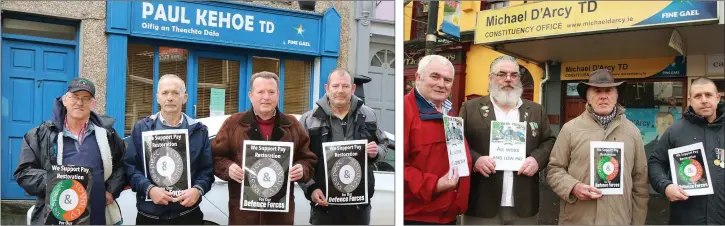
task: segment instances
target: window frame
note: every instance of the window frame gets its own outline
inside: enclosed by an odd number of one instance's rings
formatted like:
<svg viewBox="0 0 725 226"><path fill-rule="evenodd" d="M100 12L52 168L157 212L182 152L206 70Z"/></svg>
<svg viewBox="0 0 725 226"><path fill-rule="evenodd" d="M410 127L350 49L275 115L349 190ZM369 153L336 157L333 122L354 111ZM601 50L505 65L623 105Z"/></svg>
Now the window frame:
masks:
<svg viewBox="0 0 725 226"><path fill-rule="evenodd" d="M243 111L251 108L251 103L246 95L249 90L248 84L252 74L252 69L253 57L266 57L275 58L280 60L280 85L280 93L279 106L280 110L284 111L284 82L285 74L284 72L286 60L295 60L309 62L311 66L309 77L310 85L308 110L312 108L315 101L313 96L315 84L319 82L315 77L315 60L316 56L310 56L292 53L267 51L239 48L233 48L203 44L191 43L135 37L129 37L128 41L128 45L135 44L148 45L154 47L154 76L153 93L157 93L157 87L159 76L159 47L164 47L179 48L187 50L188 55L187 62L187 92L189 96L186 109L182 109L184 113L191 112L190 116L195 117L193 114L193 105L197 103L197 93L196 93L198 78L198 57L209 58L240 61L239 96L238 111ZM153 115L159 111L156 98L152 94L153 102Z"/></svg>

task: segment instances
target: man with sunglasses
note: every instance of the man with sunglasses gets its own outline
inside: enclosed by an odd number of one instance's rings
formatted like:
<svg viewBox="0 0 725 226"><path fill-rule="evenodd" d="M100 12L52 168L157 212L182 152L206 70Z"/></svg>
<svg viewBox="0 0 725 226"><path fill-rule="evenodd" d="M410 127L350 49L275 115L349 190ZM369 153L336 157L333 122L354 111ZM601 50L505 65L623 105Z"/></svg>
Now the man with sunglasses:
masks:
<svg viewBox="0 0 725 226"><path fill-rule="evenodd" d="M474 162L470 190L469 208L463 219L464 224L538 224L539 192L539 172L548 165L549 156L556 139L550 130L546 110L539 104L521 98L523 88L517 60L513 57L504 55L494 60L490 66L489 83L489 96L481 97L465 102L461 108L460 116L464 119L465 137L469 142L471 155ZM511 171L496 171L496 162L489 154L491 125L492 121L501 121L524 122L526 126L526 157L522 166L517 172Z"/></svg>
<svg viewBox="0 0 725 226"><path fill-rule="evenodd" d="M25 191L32 196L36 196L35 208L32 214L31 221L32 225L40 225L45 224L45 218L49 213L45 204L46 194L46 183L52 179L47 177L47 170L51 169L51 165L74 165L87 167L91 169L92 175L90 183L92 183L89 200L90 211L90 224L97 225L106 225L106 214L105 207L113 202L120 194L127 183L123 165L125 146L123 141L112 127L115 120L109 117L99 115L90 110L95 106L95 87L92 82L84 78L76 78L71 81L66 93L62 96L57 98L53 107L51 119L32 129L24 136L17 168L14 173L14 178Z"/></svg>

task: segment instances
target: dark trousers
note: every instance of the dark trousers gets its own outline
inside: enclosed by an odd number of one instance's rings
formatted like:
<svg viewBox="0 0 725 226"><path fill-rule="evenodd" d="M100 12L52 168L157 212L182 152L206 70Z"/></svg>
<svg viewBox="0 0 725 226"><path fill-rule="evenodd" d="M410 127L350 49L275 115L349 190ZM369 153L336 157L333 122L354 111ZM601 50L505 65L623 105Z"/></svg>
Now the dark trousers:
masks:
<svg viewBox="0 0 725 226"><path fill-rule="evenodd" d="M358 205L350 205L348 206L342 205L330 206L324 210L319 208L311 207L310 224L315 225L369 225L370 223L371 206L367 205L366 207Z"/></svg>
<svg viewBox="0 0 725 226"><path fill-rule="evenodd" d="M404 220L404 225L456 225L457 223L457 221L455 220L451 222L445 223L438 223L424 222L416 221Z"/></svg>
<svg viewBox="0 0 725 226"><path fill-rule="evenodd" d="M196 208L196 209L186 214L172 219L164 220L156 219L147 217L137 212L136 225L203 225L203 214L200 208Z"/></svg>

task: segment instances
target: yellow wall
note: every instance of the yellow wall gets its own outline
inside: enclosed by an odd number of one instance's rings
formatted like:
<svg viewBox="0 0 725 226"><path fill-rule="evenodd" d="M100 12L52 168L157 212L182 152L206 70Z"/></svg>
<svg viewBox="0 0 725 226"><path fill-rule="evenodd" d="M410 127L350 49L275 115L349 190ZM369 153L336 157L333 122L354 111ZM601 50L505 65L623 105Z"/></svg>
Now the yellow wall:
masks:
<svg viewBox="0 0 725 226"><path fill-rule="evenodd" d="M494 59L503 55L502 53L481 46L473 45L467 54L466 65L466 80L465 95L477 94L483 96L488 95L489 76L490 70L490 65ZM536 64L528 63L518 59L518 63L522 66L526 67L530 72L534 81L534 94L533 98L535 102L539 103L539 94L540 84L544 74L544 70Z"/></svg>
<svg viewBox="0 0 725 226"><path fill-rule="evenodd" d="M461 31L467 31L475 29L476 21L476 15L479 10L480 12L481 2L479 1L469 1L465 0L461 2L461 20L460 27ZM411 20L413 15L412 11L413 3L412 1L405 6L404 11L404 40L406 41L410 40ZM443 20L443 14L444 2L439 0L438 21L437 25L438 29ZM510 1L509 7L517 5L524 4L524 1Z"/></svg>

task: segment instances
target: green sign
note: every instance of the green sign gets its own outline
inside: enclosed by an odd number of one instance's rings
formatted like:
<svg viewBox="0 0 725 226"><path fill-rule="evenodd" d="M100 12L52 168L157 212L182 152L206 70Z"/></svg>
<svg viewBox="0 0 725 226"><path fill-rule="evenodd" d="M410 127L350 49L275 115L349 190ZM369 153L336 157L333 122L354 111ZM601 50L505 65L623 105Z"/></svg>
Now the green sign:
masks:
<svg viewBox="0 0 725 226"><path fill-rule="evenodd" d="M215 88L211 88L210 99L210 112L209 116L221 116L225 114L224 110L225 108L225 89Z"/></svg>

